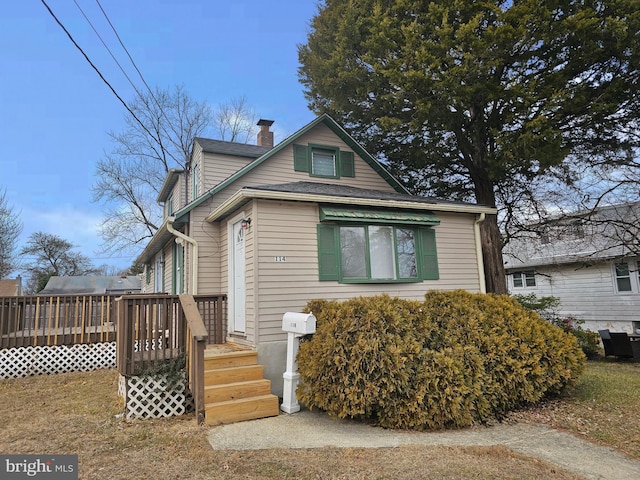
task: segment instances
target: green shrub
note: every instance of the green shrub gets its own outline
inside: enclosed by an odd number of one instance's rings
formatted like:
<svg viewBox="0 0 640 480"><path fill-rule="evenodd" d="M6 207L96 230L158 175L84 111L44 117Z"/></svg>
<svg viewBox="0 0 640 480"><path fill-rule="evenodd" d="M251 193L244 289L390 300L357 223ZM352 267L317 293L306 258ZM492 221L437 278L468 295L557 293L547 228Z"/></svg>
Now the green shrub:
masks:
<svg viewBox="0 0 640 480"><path fill-rule="evenodd" d="M525 295L519 294L512 296L525 308L536 312L543 318L567 332L575 336L584 354L590 359L598 357L601 350L600 343L599 333L583 329L584 320L578 319L572 316L561 316L557 310L561 303L559 298L551 296L547 296L537 297L535 293Z"/></svg>
<svg viewBox="0 0 640 480"><path fill-rule="evenodd" d="M524 403L539 401L545 394L557 392L574 380L583 368L584 358L574 338L524 308L508 296L483 295L457 291L453 292L428 292L424 302L403 300L387 296L361 297L343 302L315 300L307 304L307 311L313 311L318 320L317 332L310 340L301 344L297 360L301 381L297 392L299 401L311 408L319 408L338 418L350 417L372 420L387 428L430 429L467 426L475 422L484 422Z"/></svg>

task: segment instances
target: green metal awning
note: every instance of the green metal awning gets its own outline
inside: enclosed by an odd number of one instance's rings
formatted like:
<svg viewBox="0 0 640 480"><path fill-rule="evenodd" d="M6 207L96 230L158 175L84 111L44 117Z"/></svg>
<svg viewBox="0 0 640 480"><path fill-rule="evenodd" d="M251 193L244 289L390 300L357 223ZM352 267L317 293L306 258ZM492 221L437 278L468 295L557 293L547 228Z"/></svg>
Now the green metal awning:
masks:
<svg viewBox="0 0 640 480"><path fill-rule="evenodd" d="M375 223L426 225L431 226L440 224L440 219L432 213L428 212L416 212L410 211L388 210L358 209L354 208L341 208L330 206L320 206L320 221L341 221Z"/></svg>

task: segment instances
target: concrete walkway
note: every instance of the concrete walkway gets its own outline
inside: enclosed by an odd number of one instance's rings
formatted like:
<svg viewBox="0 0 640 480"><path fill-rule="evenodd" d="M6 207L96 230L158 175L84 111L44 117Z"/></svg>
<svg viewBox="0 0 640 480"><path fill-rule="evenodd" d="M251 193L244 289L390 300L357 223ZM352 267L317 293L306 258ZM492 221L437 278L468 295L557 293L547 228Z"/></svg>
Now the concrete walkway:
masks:
<svg viewBox="0 0 640 480"><path fill-rule="evenodd" d="M570 434L558 431L542 425L530 424L499 425L444 432L415 432L388 430L348 420L334 420L321 412L304 410L292 415L284 414L274 417L214 427L208 435L209 442L215 450L252 450L276 448L320 448L325 447L366 448L396 447L406 445L484 446L503 445L515 451L538 458L584 476L588 479L617 480L640 480L640 462L629 458L611 448L598 446L580 439Z"/></svg>

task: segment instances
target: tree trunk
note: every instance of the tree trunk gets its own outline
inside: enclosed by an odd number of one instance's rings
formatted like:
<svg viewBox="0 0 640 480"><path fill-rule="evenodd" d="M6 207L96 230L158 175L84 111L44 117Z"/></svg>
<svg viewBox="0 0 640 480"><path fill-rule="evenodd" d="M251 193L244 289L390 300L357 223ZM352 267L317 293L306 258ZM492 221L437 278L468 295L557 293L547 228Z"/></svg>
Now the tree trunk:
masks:
<svg viewBox="0 0 640 480"><path fill-rule="evenodd" d="M506 281L502 253L502 240L497 221L497 215L487 215L484 222L480 223L480 229L482 244L482 251L484 263L484 271L486 286L487 293L507 294Z"/></svg>

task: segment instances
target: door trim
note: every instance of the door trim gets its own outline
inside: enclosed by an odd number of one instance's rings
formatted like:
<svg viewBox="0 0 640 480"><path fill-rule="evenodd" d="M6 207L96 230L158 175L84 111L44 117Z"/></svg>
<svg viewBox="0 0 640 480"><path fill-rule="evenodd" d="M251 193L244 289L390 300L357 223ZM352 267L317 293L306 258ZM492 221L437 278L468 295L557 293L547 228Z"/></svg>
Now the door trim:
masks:
<svg viewBox="0 0 640 480"><path fill-rule="evenodd" d="M235 261L235 238L234 234L235 226L238 225L245 216L245 212L243 211L228 220L227 224L228 246L228 282L227 286L228 308L228 335L233 335L246 336L246 315L243 324L242 329L237 329L236 320L236 310ZM246 277L243 273L244 289L244 301L246 306ZM243 268L246 269L246 238L244 246L245 252L244 264Z"/></svg>

